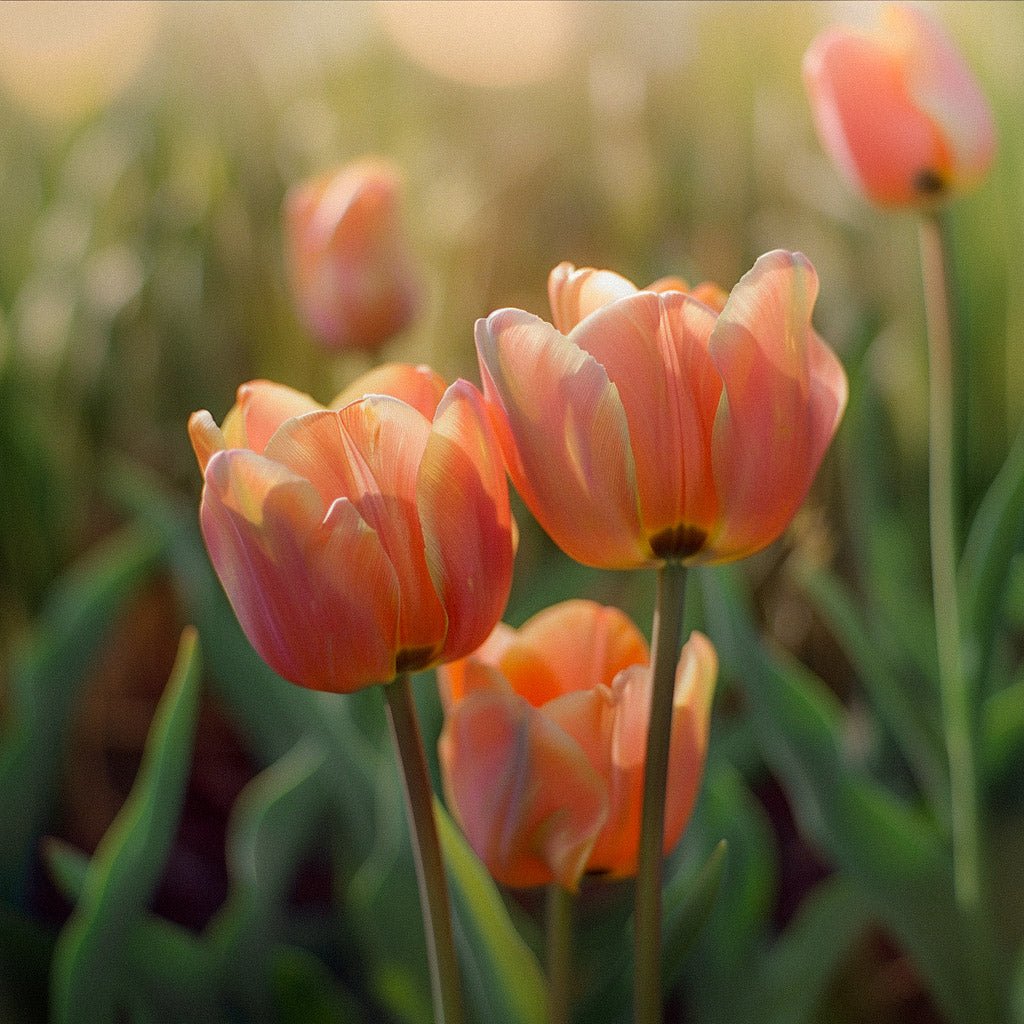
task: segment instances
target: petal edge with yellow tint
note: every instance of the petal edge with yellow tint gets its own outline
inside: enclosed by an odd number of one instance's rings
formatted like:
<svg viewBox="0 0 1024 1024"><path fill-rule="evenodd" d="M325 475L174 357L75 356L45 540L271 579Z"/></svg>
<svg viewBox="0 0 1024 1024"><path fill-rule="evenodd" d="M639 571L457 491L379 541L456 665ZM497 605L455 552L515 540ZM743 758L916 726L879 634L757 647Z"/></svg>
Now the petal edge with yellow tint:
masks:
<svg viewBox="0 0 1024 1024"><path fill-rule="evenodd" d="M270 439L280 426L288 420L309 412L322 410L323 406L308 395L286 386L265 380L253 380L238 387L236 406L229 413L225 421L225 427L237 408L244 431L244 444L231 443L232 447L246 447L258 453L263 453Z"/></svg>
<svg viewBox="0 0 1024 1024"><path fill-rule="evenodd" d="M568 555L585 564L613 568L637 567L654 561L644 536L636 497L635 470L626 418L617 390L599 363L550 325L529 313L505 308L476 323L476 341L485 396L494 413L495 423L507 466L516 488L543 528Z"/></svg>
<svg viewBox="0 0 1024 1024"><path fill-rule="evenodd" d="M559 332L568 335L572 329L592 312L614 300L637 292L637 288L628 280L615 272L590 268L576 268L572 263L562 262L551 271L548 281L548 292L552 315L552 323Z"/></svg>
<svg viewBox="0 0 1024 1024"><path fill-rule="evenodd" d="M330 408L339 409L370 394L379 394L394 397L410 405L431 421L447 386L443 378L431 368L425 364L388 363L372 369L352 382L330 403Z"/></svg>
<svg viewBox="0 0 1024 1024"><path fill-rule="evenodd" d="M448 614L448 628L442 655L447 660L465 656L482 644L505 609L511 587L514 553L513 533L505 469L483 397L470 383L459 379L445 393L437 409L420 463L415 495L428 567L434 588Z"/></svg>
<svg viewBox="0 0 1024 1024"><path fill-rule="evenodd" d="M457 705L447 718L439 744L447 800L473 849L500 883L520 888L556 882L575 891L607 812L606 787L577 742L519 696L478 691Z"/></svg>
<svg viewBox="0 0 1024 1024"><path fill-rule="evenodd" d="M205 472L208 462L216 452L224 450L227 446L223 432L216 424L211 414L205 410L200 410L191 415L188 422L188 431L191 444L201 472Z"/></svg>

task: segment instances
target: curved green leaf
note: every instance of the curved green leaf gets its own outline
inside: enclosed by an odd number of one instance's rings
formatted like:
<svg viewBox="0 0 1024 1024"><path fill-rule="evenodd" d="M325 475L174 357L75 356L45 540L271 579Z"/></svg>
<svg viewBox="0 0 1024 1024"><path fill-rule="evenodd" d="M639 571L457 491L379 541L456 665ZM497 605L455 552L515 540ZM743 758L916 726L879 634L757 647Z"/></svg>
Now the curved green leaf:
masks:
<svg viewBox="0 0 1024 1024"><path fill-rule="evenodd" d="M172 844L189 775L192 744L199 697L200 661L196 632L190 628L184 632L169 683L157 709L136 780L122 808L97 849L85 877L78 906L59 936L52 972L51 998L53 1018L59 1024L112 1022L131 982L129 946L135 925L146 912Z"/></svg>

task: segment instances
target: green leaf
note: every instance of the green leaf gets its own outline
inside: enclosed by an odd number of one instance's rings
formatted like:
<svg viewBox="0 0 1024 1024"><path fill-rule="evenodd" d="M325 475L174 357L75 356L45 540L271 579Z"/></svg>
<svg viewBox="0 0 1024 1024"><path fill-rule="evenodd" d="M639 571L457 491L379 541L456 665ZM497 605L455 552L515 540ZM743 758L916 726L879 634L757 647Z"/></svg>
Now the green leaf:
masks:
<svg viewBox="0 0 1024 1024"><path fill-rule="evenodd" d="M1020 800L1024 778L1024 679L991 695L983 706L981 743L982 783L989 792L998 790L1008 798Z"/></svg>
<svg viewBox="0 0 1024 1024"><path fill-rule="evenodd" d="M662 982L664 990L670 990L677 980L680 967L713 911L727 857L728 842L723 839L716 846L695 877L684 876L678 872L665 886L663 892L663 959Z"/></svg>
<svg viewBox="0 0 1024 1024"><path fill-rule="evenodd" d="M325 761L322 751L311 741L303 741L251 781L241 793L233 809L228 831L227 848L230 889L226 902L208 928L210 943L225 972L225 985L235 1001L246 1008L251 1019L267 1015L271 1000L269 954L287 917L287 899L295 872L327 816L326 784L322 771Z"/></svg>
<svg viewBox="0 0 1024 1024"><path fill-rule="evenodd" d="M114 623L118 611L154 567L163 545L152 532L129 526L95 547L55 588L38 624L36 638L13 668L9 727L0 745L0 867L0 895L19 901L23 895L26 873L38 839L52 817L70 721L89 666Z"/></svg>
<svg viewBox="0 0 1024 1024"><path fill-rule="evenodd" d="M546 984L536 959L513 925L493 880L468 845L440 802L435 799L435 810L441 844L449 874L464 984L476 1020L481 1024L500 1021L504 1024L545 1024Z"/></svg>
<svg viewBox="0 0 1024 1024"><path fill-rule="evenodd" d="M980 998L960 948L949 858L932 825L875 783L851 771L842 756L838 725L840 710L834 698L809 671L768 650L759 642L734 569L704 573L706 608L725 672L742 682L766 760L785 787L795 815L806 837L821 849L853 883L916 960L944 1011L955 1020L970 1020Z"/></svg>
<svg viewBox="0 0 1024 1024"><path fill-rule="evenodd" d="M881 644L871 635L843 581L826 567L812 565L806 561L792 562L796 580L826 623L850 660L873 708L882 720L914 772L919 784L935 806L945 806L948 796L942 748L934 716L929 716L927 702L922 702L919 693L912 696L906 681L894 671Z"/></svg>
<svg viewBox="0 0 1024 1024"><path fill-rule="evenodd" d="M832 878L822 883L804 899L797 914L773 946L764 963L759 1000L762 1010L762 1020L780 1024L810 1024L814 1021L831 980L855 943L874 919L871 909L855 888L841 879Z"/></svg>
<svg viewBox="0 0 1024 1024"><path fill-rule="evenodd" d="M994 650L999 616L1006 592L1008 573L1024 532L1024 430L1022 430L1001 469L985 495L972 522L961 561L959 578L966 649L972 679L981 682L986 679Z"/></svg>
<svg viewBox="0 0 1024 1024"><path fill-rule="evenodd" d="M273 952L272 961L275 1014L274 1019L281 1024L361 1024L365 1017L359 1004L317 957L298 947L278 947Z"/></svg>
<svg viewBox="0 0 1024 1024"><path fill-rule="evenodd" d="M184 632L170 681L157 709L136 780L117 817L101 841L89 867L77 907L59 937L52 973L52 1009L54 1021L64 1024L78 1021L94 1023L116 1020L117 1009L131 983L129 947L133 928L145 913L160 878L175 835L188 778L199 693L200 661L196 632L190 628Z"/></svg>

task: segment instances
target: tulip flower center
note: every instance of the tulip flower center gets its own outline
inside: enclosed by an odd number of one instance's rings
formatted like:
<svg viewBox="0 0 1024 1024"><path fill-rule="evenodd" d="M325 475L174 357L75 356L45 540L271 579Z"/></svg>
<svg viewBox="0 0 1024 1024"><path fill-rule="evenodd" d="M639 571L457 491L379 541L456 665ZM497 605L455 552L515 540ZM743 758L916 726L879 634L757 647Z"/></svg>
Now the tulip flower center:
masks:
<svg viewBox="0 0 1024 1024"><path fill-rule="evenodd" d="M418 671L426 668L433 663L438 653L437 646L420 646L422 647L409 648L399 651L396 657L396 670L398 674Z"/></svg>
<svg viewBox="0 0 1024 1024"><path fill-rule="evenodd" d="M707 539L706 531L688 524L681 523L663 530L651 537L649 543L653 552L657 557L668 560L684 559L697 553L704 545Z"/></svg>
<svg viewBox="0 0 1024 1024"><path fill-rule="evenodd" d="M942 175L936 170L929 168L925 168L918 173L914 180L914 188L921 195L936 196L946 191L946 183Z"/></svg>

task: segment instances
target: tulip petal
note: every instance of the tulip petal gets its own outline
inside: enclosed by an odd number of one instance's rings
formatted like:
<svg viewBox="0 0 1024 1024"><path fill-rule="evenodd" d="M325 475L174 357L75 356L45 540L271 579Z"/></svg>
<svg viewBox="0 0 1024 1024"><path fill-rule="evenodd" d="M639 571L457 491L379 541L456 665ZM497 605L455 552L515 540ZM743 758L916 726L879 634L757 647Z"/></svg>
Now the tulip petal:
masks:
<svg viewBox="0 0 1024 1024"><path fill-rule="evenodd" d="M704 634L694 631L683 647L676 672L665 813L664 850L667 854L678 842L690 818L697 798L709 741L711 709L718 672L718 659L714 646ZM625 731L616 738L617 751L625 751L634 741L629 739Z"/></svg>
<svg viewBox="0 0 1024 1024"><path fill-rule="evenodd" d="M465 380L458 380L447 390L438 407L418 472L417 502L426 550L426 559L434 586L448 616L448 629L442 655L446 660L465 656L482 644L505 609L511 585L514 553L512 523L504 464L481 394Z"/></svg>
<svg viewBox="0 0 1024 1024"><path fill-rule="evenodd" d="M276 672L295 683L320 690L348 692L395 676L395 649L398 614L398 589L394 571L375 533L365 524L350 501L335 501L325 518L323 501L310 484L281 465L244 449L216 453L208 464L200 514L203 533L213 563L249 641Z"/></svg>
<svg viewBox="0 0 1024 1024"><path fill-rule="evenodd" d="M528 620L519 630L515 643L509 646L501 657L500 667L515 691L536 707L563 694L600 685L609 686L622 669L635 664L647 664L649 657L647 642L632 621L621 610L586 600L570 600L545 609Z"/></svg>
<svg viewBox="0 0 1024 1024"><path fill-rule="evenodd" d="M714 427L714 469L722 510L720 529L709 543L708 561L725 561L749 554L776 540L804 499L841 416L846 400L846 377L839 362L811 328L811 314L819 285L814 269L803 255L777 251L762 256L734 289L712 335L711 352L724 380L725 392Z"/></svg>
<svg viewBox="0 0 1024 1024"><path fill-rule="evenodd" d="M467 696L480 689L496 689L504 693L513 693L512 689L497 665L502 653L515 639L515 630L499 622L486 641L470 656L437 665L436 675L440 697L446 714Z"/></svg>
<svg viewBox="0 0 1024 1024"><path fill-rule="evenodd" d="M548 291L552 314L552 322L559 332L567 334L582 320L597 309L616 299L636 293L637 289L630 281L611 271L588 268L577 269L572 263L564 262L554 268L549 276Z"/></svg>
<svg viewBox="0 0 1024 1024"><path fill-rule="evenodd" d="M819 35L804 57L803 71L822 142L850 182L882 205L911 205L948 186L952 155L934 120L920 108L908 89L904 54L876 36L839 28Z"/></svg>
<svg viewBox="0 0 1024 1024"><path fill-rule="evenodd" d="M446 631L446 617L427 568L422 531L416 504L416 479L430 432L429 422L410 406L387 396L370 396L336 411L315 412L286 422L268 443L265 454L311 482L326 505L343 496L351 501L365 522L376 532L397 574L401 599L399 623L400 670L422 668L435 660Z"/></svg>
<svg viewBox="0 0 1024 1024"><path fill-rule="evenodd" d="M570 556L585 564L611 568L635 567L653 562L640 522L636 496L635 472L626 419L619 396L602 367L570 340L534 315L512 309L499 311L477 322L476 341L485 393L513 483L541 525Z"/></svg>
<svg viewBox="0 0 1024 1024"><path fill-rule="evenodd" d="M578 744L520 697L480 691L464 699L448 717L438 745L446 797L470 844L500 883L518 887L536 886L555 881L572 891L576 888L607 812L605 787Z"/></svg>
<svg viewBox="0 0 1024 1024"><path fill-rule="evenodd" d="M375 368L360 376L338 395L330 405L331 409L339 409L352 402L371 394L387 395L399 399L422 413L428 420L432 420L438 404L446 389L446 384L443 378L428 366L398 363L388 363Z"/></svg>
<svg viewBox="0 0 1024 1024"><path fill-rule="evenodd" d="M712 429L722 385L708 352L708 341L716 320L711 310L677 291L661 294L643 292L603 307L573 331L569 339L594 357L617 388L627 420L644 525L651 538L681 526L695 530L691 544L698 546L718 516L710 453ZM691 550L660 552L655 544L656 554L683 557L695 553Z"/></svg>
<svg viewBox="0 0 1024 1024"><path fill-rule="evenodd" d="M938 125L951 148L955 185L959 190L973 186L985 173L991 164L995 150L995 131L991 109L975 78L941 27L926 13L913 5L891 4L882 10L882 37L899 48L904 63L908 90L915 101Z"/></svg>
<svg viewBox="0 0 1024 1024"><path fill-rule="evenodd" d="M217 426L210 413L205 410L194 412L188 422L188 432L195 455L201 471L205 473L208 462L216 452L224 450L227 446L222 430Z"/></svg>
<svg viewBox="0 0 1024 1024"><path fill-rule="evenodd" d="M246 447L258 453L263 453L270 438L285 421L323 407L308 395L286 386L265 380L254 380L238 387L236 407L228 414L230 419L236 411L245 434L232 447Z"/></svg>

